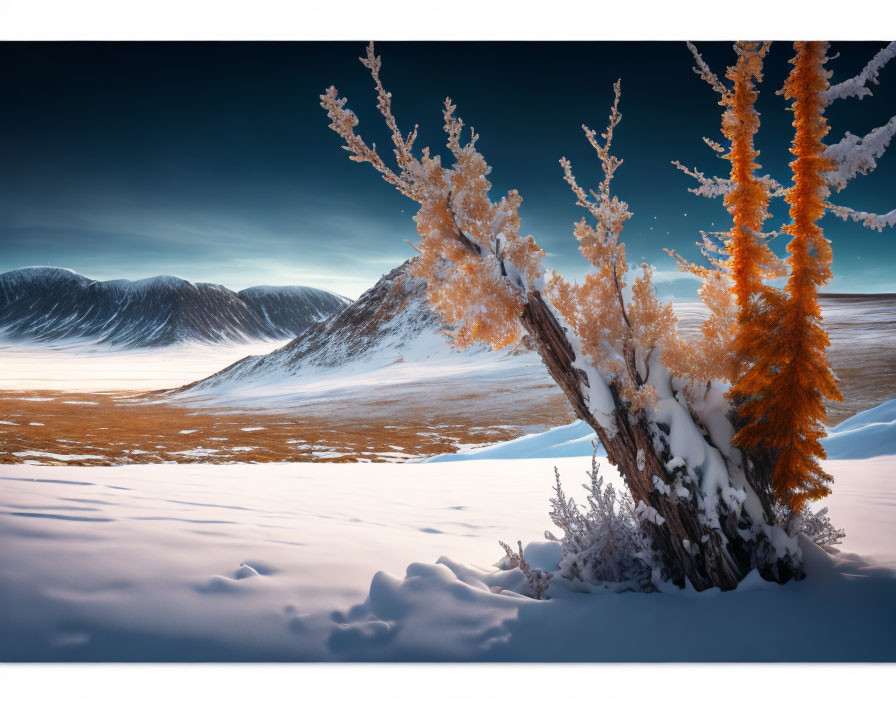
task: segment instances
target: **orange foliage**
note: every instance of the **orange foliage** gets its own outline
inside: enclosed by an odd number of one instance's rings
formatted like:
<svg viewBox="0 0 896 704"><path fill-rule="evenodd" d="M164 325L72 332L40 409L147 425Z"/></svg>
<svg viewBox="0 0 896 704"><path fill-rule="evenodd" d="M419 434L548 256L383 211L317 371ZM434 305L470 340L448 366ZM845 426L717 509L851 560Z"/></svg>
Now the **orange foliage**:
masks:
<svg viewBox="0 0 896 704"><path fill-rule="evenodd" d="M796 42L794 66L784 86L783 95L793 102L795 135L791 150L796 158L791 164L794 182L786 197L792 222L784 229L793 238L788 245L790 275L785 289L786 299L768 298L769 310L758 317L762 330L774 325L775 333L762 338L755 364L741 378L737 388L749 398L741 410L751 421L736 434L735 441L744 447L770 449L776 455L772 484L777 496L798 512L806 502L828 495L831 477L822 470L817 460L826 456L819 440L824 437L825 399L842 400L824 351L830 341L819 323L821 317L816 288L831 279L832 251L817 222L823 216L828 192L823 175L834 167L824 156L823 139L829 129L823 115L829 72L825 70L827 42Z"/></svg>
<svg viewBox="0 0 896 704"><path fill-rule="evenodd" d="M368 146L354 130L359 121L333 86L320 98L330 120L330 127L343 138L352 160L369 163L404 195L421 204L415 219L421 240L411 273L426 278L428 300L450 327L448 332L458 347L465 347L477 341L499 348L518 342L522 334L519 318L529 290L540 276L543 253L532 237L520 237L518 210L523 200L515 190L495 204L488 197L491 184L486 177L491 169L475 147L478 137L473 131L468 142L462 143L463 122L454 116L455 106L446 99L443 119L448 148L455 162L451 168L442 167L440 156L432 156L426 147L419 158L412 151L417 134L416 126L405 138L391 111L391 94L386 91L380 79L381 61L370 44L361 62L371 71L380 110L391 133L398 172L387 166L372 144Z"/></svg>
<svg viewBox="0 0 896 704"><path fill-rule="evenodd" d="M733 46L738 60L726 70L725 83L711 71L693 45L689 45L698 65L696 71L721 97L718 103L724 107L721 131L731 147L727 150L711 140L704 140L717 154L731 163L730 180L711 179L674 161L679 168L700 181L701 186L691 192L712 197L722 195L725 207L732 216L732 228L725 233L703 233L702 251L710 263L709 268L692 264L673 251L669 251L682 269L699 276L703 281L699 294L711 313L703 325L701 343L684 350L680 360L676 360L682 374L704 382L714 379L726 379L735 386L729 394L737 399L743 393L737 388L739 376L756 353L756 348L767 336L768 331L761 328L763 317L759 315L763 300L773 296L775 291L763 283L765 279L784 274L781 262L769 248L761 229L768 216L769 190L776 184L766 176L758 176L754 138L761 122L754 106L758 95L756 86L762 79L763 62L770 43L739 41Z"/></svg>
<svg viewBox="0 0 896 704"><path fill-rule="evenodd" d="M726 157L731 163L731 177L734 187L724 198L724 204L732 215L733 223L725 248L727 256L726 266L733 283L731 290L738 303L738 324L735 329L731 396L736 399L743 395L739 377L745 367L758 355L771 333L759 308L761 304L760 294L766 301L775 297L775 291L764 284L764 279L782 273L777 257L772 253L760 233L768 214L769 193L767 184L756 177L758 151L754 146L754 139L759 127L759 116L754 107L758 94L755 83L761 82L763 61L770 43L738 42L735 48L738 55L737 63L727 69L726 76L733 85L733 90L726 92L719 104L726 106L722 122L722 132L732 145Z"/></svg>
<svg viewBox="0 0 896 704"><path fill-rule="evenodd" d="M754 137L759 127L759 116L754 107L758 94L754 84L762 81L762 65L769 43L738 42L736 46L738 57L736 64L728 68L726 76L733 84L733 90L725 93L720 103L726 107L722 121L722 132L731 144L730 150L725 156L731 163L731 179L735 186L724 198L724 204L732 215L733 223L726 249L728 256L727 268L733 279L732 291L737 298L742 323L750 318L757 294L764 290L763 279L774 265L773 254L758 236L768 215L769 194L766 185L756 177L758 151L754 146Z"/></svg>
<svg viewBox="0 0 896 704"><path fill-rule="evenodd" d="M478 341L499 349L521 339L520 317L531 294L541 286L543 252L531 237L519 236L521 195L512 190L497 203L489 200L489 166L475 147L477 136L473 131L468 142L462 140L463 122L454 115L455 106L446 99L444 117L447 147L455 162L449 169L425 147L418 158L411 151L418 132L416 127L405 138L391 113L391 97L380 80L381 63L370 44L362 61L373 77L379 108L391 133L398 170L388 167L375 149L354 132L358 120L332 86L321 98L332 128L342 137L353 160L370 163L392 186L421 205L415 217L421 241L411 272L426 279L428 300L450 327L449 332L457 346L464 347ZM605 175L593 199L577 184L567 160L561 160L566 178L582 206L595 217L595 225L579 222L574 228L583 254L597 269L581 285L567 283L555 274L543 290L581 339L583 352L617 387L633 412L653 402L657 392L647 382L649 362L663 349L680 350L671 357L684 358L683 344L675 333L675 314L656 299L649 267L635 280L630 303L624 303L623 294L628 267L620 234L630 215L626 204L610 194L610 183L622 160L610 154L613 132L621 117L618 108L621 84L614 85L614 101L607 130L600 135L584 126L585 135L597 153Z"/></svg>
<svg viewBox="0 0 896 704"><path fill-rule="evenodd" d="M681 351L685 345L676 334L676 318L670 305L661 303L655 296L651 269L645 265L633 284L631 302L624 302L625 275L629 272L624 245L619 240L624 224L631 216L627 204L610 194L611 181L622 160L610 154L614 129L622 119L619 112L620 84L618 80L614 87L614 99L608 127L598 141L595 131L583 125L586 137L598 155L605 176L597 191L587 192L577 183L568 160L561 159L564 176L577 198L577 204L589 211L596 221L592 226L583 219L575 224L574 232L583 255L597 270L587 275L581 284L567 282L555 272L545 288L550 300L573 330L587 358L614 383L633 412L653 404L657 396L656 388L647 383L650 361L669 350L675 350L669 355L673 360L687 357Z"/></svg>

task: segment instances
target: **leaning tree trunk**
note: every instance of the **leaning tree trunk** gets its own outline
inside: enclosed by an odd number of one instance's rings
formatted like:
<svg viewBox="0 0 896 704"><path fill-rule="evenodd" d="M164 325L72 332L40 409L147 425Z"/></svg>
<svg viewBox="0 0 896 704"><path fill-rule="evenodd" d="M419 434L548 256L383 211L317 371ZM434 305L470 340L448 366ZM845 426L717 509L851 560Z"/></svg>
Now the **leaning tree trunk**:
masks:
<svg viewBox="0 0 896 704"><path fill-rule="evenodd" d="M630 492L636 506L642 501L664 519L661 523L646 521L645 526L661 559L667 575L674 583L683 586L686 577L697 591L712 587L732 590L750 570L757 567L766 579L783 582L798 574L798 568L783 559L771 560L764 559L771 551L762 536L743 537L751 534L748 516L727 514L719 516L720 530L712 530L701 524L697 501L699 486L691 485L689 499L684 499L658 491L657 482L661 487L670 480L666 464L672 458L667 446L659 452L654 442L656 434L642 412L633 418L620 400L618 390L611 385L616 407L614 418L618 431L611 435L593 416L583 389L588 386L585 374L575 366L576 356L563 328L538 292L530 292L520 320L552 377L567 396L577 416L595 430L611 462L616 465ZM773 521L769 491L754 473L752 463L744 461L747 476L766 512L769 522Z"/></svg>
<svg viewBox="0 0 896 704"><path fill-rule="evenodd" d="M686 578L698 592L715 586L730 591L755 567L765 579L782 582L802 575L799 564L778 555L769 538L754 526L746 513L722 512L718 517L718 530L702 524L699 502L706 499L699 486L680 470L678 476L687 485L688 495L686 499L658 490L671 478L666 464L673 458L667 444L661 438L658 427L651 425L642 411L635 418L629 413L615 385L609 384L614 400L616 433L610 434L590 412L585 390L588 386L587 375L575 365L576 356L564 329L538 291L529 291L520 321L552 377L564 392L578 417L594 429L612 463L616 465L631 494L633 502L654 509L663 521L645 521L644 525L661 560L666 575L675 585L684 586ZM774 522L768 481L762 481L768 463L744 456L743 470L765 513L766 525ZM500 248L489 253L465 234L455 220L449 205L458 242L476 256L494 256L503 276L510 281ZM510 282L519 289L521 282Z"/></svg>

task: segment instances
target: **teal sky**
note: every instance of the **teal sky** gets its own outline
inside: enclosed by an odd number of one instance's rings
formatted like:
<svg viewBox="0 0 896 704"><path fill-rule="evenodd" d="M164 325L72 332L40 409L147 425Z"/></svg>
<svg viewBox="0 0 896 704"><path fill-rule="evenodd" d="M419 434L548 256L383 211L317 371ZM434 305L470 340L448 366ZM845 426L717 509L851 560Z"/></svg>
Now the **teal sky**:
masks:
<svg viewBox="0 0 896 704"><path fill-rule="evenodd" d="M413 252L403 240L414 240L413 205L380 180L368 166L349 162L318 103L318 94L334 83L361 119L360 132L380 145L389 145L365 69L359 63L363 42L250 43L78 43L0 43L0 271L34 264L68 267L94 278L137 278L165 273L239 288L259 284L308 284L355 297ZM681 276L661 249L672 247L695 259L698 230L725 229L729 218L720 204L687 193L692 181L669 164L675 158L709 173L725 176L725 165L701 141L702 136L718 139L721 110L712 91L691 71L691 57L683 42L515 43L383 42L384 78L402 129L421 123L421 143L442 149L441 102L449 94L458 105L458 114L481 133L479 147L493 167L494 197L513 187L523 194L523 228L549 253L547 264L574 278L587 270L572 235L572 223L582 215L561 176L558 158L569 157L582 184L599 180L599 166L580 130L583 122L599 130L605 123L614 79L623 78L622 121L615 152L625 160L613 185L635 213L624 234L632 264L644 259L655 266L662 295L694 295L695 283ZM871 231L827 216L822 223L835 248L833 292L896 291L896 233ZM789 181L791 117L777 91L785 78L793 48L780 42L772 47L758 105L764 123L758 139L763 167L780 181ZM829 109L832 143L847 130L862 135L896 115L896 63L885 68L871 98L838 102ZM883 156L878 169L833 198L838 203L879 213L896 207L896 152ZM833 43L835 82L856 74L883 42ZM729 43L700 44L705 57L719 73L733 56ZM784 223L786 205L778 202L770 228Z"/></svg>

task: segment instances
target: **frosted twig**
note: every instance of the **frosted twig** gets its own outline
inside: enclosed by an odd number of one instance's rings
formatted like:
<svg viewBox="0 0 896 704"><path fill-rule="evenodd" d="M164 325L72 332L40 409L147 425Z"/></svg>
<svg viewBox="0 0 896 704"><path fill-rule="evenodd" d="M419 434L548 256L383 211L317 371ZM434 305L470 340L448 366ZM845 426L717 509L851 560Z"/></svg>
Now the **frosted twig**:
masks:
<svg viewBox="0 0 896 704"><path fill-rule="evenodd" d="M609 195L609 187L616 169L622 164L622 159L610 154L614 130L621 120L621 115L618 108L621 92L621 78L613 84L614 97L607 129L601 136L605 142L601 145L596 138L596 132L583 124L582 127L589 142L598 154L604 174L604 179L599 188L602 199Z"/></svg>
<svg viewBox="0 0 896 704"><path fill-rule="evenodd" d="M735 187L733 182L729 179L723 179L719 177L708 177L702 172L685 166L680 162L676 160L671 162L676 167L699 182L699 187L687 189L694 194L709 198L722 196L732 191Z"/></svg>
<svg viewBox="0 0 896 704"><path fill-rule="evenodd" d="M831 87L822 94L828 105L835 100L852 97L862 99L873 94L867 84L878 84L878 76L880 71L892 58L896 57L896 41L892 41L877 53L858 75Z"/></svg>
<svg viewBox="0 0 896 704"><path fill-rule="evenodd" d="M896 227L896 209L884 214L878 214L855 210L844 206L840 206L827 202L827 207L834 215L846 221L850 219L860 223L864 226L881 232L885 227Z"/></svg>
<svg viewBox="0 0 896 704"><path fill-rule="evenodd" d="M824 152L824 156L832 161L836 169L823 174L827 184L840 192L852 178L859 174L866 175L877 167L876 159L883 155L896 131L896 115L885 124L876 128L863 137L859 137L848 132L840 142L829 146Z"/></svg>
<svg viewBox="0 0 896 704"><path fill-rule="evenodd" d="M407 138L403 137L391 110L391 93L386 91L380 78L381 60L375 53L373 40L366 47L366 56L360 58L361 63L370 70L374 82L378 100L377 106L391 132L392 140L396 147L395 152L397 163L404 170L413 159L411 149L417 136L417 124Z"/></svg>
<svg viewBox="0 0 896 704"><path fill-rule="evenodd" d="M726 95L729 91L715 73L708 66L694 44L688 40L687 46L694 57L697 66L693 68L694 72L698 75L717 92L721 95Z"/></svg>
<svg viewBox="0 0 896 704"><path fill-rule="evenodd" d="M725 149L717 142L706 137L702 137L703 141L716 153L723 157L725 153Z"/></svg>

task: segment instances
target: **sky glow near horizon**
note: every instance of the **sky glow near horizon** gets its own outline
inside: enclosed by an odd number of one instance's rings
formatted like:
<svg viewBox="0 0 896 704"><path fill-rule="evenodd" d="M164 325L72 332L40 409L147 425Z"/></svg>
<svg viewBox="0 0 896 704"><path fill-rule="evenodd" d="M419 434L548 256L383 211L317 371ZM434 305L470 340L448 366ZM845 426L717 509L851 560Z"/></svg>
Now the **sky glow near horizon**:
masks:
<svg viewBox="0 0 896 704"><path fill-rule="evenodd" d="M318 104L321 91L333 83L360 118L359 132L388 156L390 141L377 111L368 73L357 61L363 42L114 44L84 43L0 43L0 149L6 167L0 175L0 271L39 264L66 267L95 279L142 278L165 273L240 289L259 284L318 286L355 298L414 252L403 240L415 241L414 205L381 181L368 165L351 163ZM545 265L575 279L587 271L572 234L573 223L584 215L561 177L558 158L568 156L581 184L595 184L600 167L581 131L582 122L601 131L606 123L613 80L622 77L622 114L614 152L624 159L613 188L635 213L623 232L631 265L645 260L657 268L656 279L660 295L694 296L694 279L679 272L662 250L671 247L696 260L699 230L727 229L728 217L720 202L688 194L693 181L669 164L675 158L712 176L728 172L700 138L719 139L720 108L712 91L691 71L692 59L683 42L508 43L382 42L383 76L401 129L421 125L419 143L444 154L440 104L447 94L458 104L458 114L481 135L479 147L492 167L493 198L515 187L523 194L522 234L532 234L548 254ZM822 222L835 252L833 292L896 291L896 233L872 231L827 215ZM770 52L758 107L764 121L757 140L762 166L781 182L789 181L791 115L778 91L789 67L790 44L776 43ZM828 110L831 144L848 131L861 136L896 114L896 62L890 62L869 99L839 101ZM857 177L833 202L883 213L896 206L896 151L891 148L871 175ZM880 42L834 42L833 82L853 76L884 44ZM729 43L697 44L718 74L733 57ZM773 202L770 230L786 221L786 203Z"/></svg>

